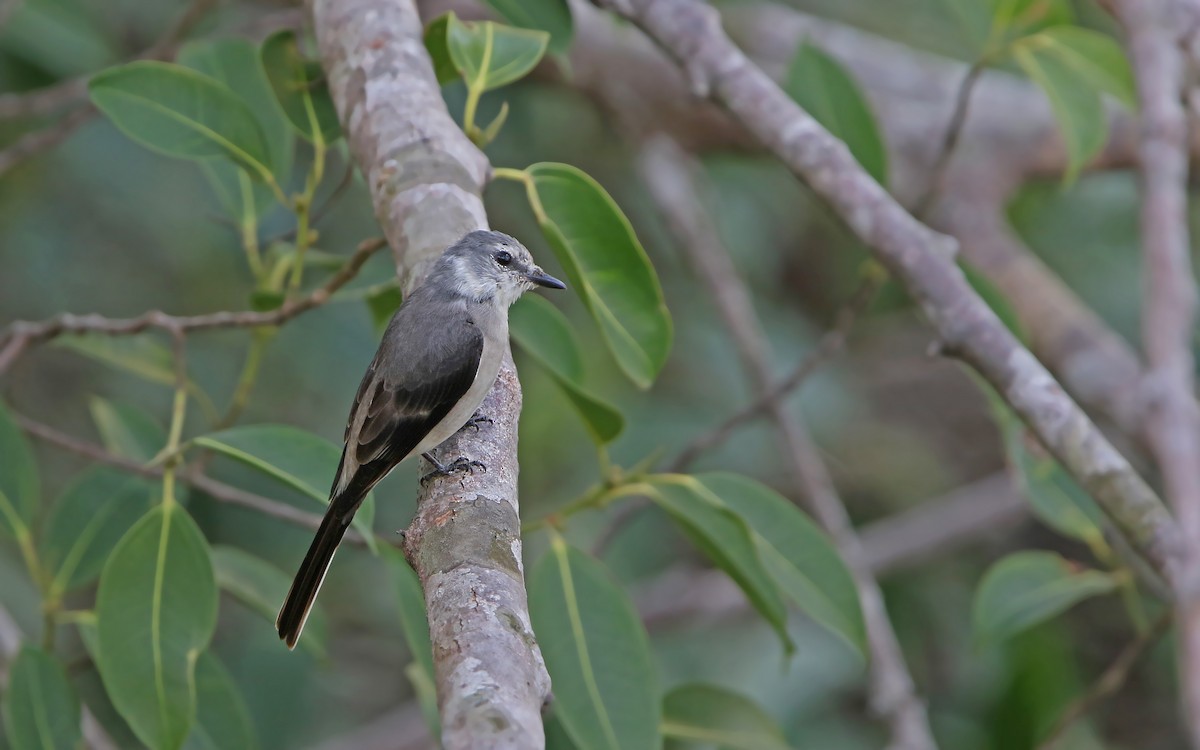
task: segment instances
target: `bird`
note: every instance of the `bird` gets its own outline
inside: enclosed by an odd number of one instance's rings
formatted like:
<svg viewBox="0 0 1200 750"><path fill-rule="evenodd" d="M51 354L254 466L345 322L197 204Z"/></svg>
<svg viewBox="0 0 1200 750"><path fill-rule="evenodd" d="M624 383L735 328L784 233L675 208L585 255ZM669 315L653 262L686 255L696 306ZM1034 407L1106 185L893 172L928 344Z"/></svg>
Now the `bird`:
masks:
<svg viewBox="0 0 1200 750"><path fill-rule="evenodd" d="M481 465L461 458L448 464L438 461L431 451L466 425L490 420L475 413L497 377L508 337L508 308L524 293L536 287L566 289L565 284L536 266L529 250L516 239L499 231L473 230L443 251L424 281L407 296L387 326L378 349L359 385L346 425L342 455L331 488L328 508L287 594L275 623L279 636L291 650L296 645L337 548L354 515L368 492L406 458L420 454L436 468L421 480Z"/></svg>

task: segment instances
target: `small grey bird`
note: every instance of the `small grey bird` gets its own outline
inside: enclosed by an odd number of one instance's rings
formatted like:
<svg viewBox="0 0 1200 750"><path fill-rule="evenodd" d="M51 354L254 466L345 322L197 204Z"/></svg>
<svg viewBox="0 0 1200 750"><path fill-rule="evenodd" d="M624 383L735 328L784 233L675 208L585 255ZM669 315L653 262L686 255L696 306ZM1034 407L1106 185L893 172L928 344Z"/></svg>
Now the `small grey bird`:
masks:
<svg viewBox="0 0 1200 750"><path fill-rule="evenodd" d="M474 415L497 376L508 335L508 307L534 286L564 289L565 285L536 266L528 250L516 239L496 231L473 231L444 251L425 280L404 301L388 325L377 352L361 382L345 429L343 454L331 490L329 507L293 582L277 618L277 631L290 649L295 646L340 541L365 495L405 458L421 454L438 468L427 477L471 468L463 457L445 466L429 452L471 421Z"/></svg>

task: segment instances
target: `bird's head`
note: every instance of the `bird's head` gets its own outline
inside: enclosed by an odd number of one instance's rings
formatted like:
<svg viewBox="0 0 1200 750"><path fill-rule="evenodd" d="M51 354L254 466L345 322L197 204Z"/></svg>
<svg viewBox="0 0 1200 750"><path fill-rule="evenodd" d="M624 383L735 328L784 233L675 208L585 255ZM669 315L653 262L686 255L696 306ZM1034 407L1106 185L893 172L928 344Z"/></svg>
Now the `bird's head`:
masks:
<svg viewBox="0 0 1200 750"><path fill-rule="evenodd" d="M462 296L479 301L492 300L505 307L511 305L525 292L539 286L557 289L565 289L564 283L546 273L535 264L529 251L516 239L500 232L479 230L471 232L447 249L432 273L442 277L441 281Z"/></svg>

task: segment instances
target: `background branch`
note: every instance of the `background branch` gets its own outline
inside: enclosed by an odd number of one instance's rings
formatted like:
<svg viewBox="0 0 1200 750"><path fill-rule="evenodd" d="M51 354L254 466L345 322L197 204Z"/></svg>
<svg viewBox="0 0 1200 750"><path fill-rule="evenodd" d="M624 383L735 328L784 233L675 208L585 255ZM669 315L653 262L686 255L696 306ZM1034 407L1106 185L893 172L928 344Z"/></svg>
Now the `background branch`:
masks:
<svg viewBox="0 0 1200 750"><path fill-rule="evenodd" d="M1160 499L1063 390L1041 363L1018 342L973 290L952 261L958 243L915 220L863 170L844 147L787 96L724 35L715 10L690 0L624 0L613 7L645 30L680 63L696 91L716 98L827 203L900 281L919 304L937 332L945 351L955 354L983 375L1062 463L1098 501L1137 550L1170 582L1177 580L1181 563L1178 530Z"/></svg>
<svg viewBox="0 0 1200 750"><path fill-rule="evenodd" d="M1121 0L1113 5L1127 32L1131 60L1138 86L1142 120L1139 152L1141 176L1141 236L1146 284L1144 295L1143 338L1149 366L1146 378L1149 440L1183 536L1185 576L1176 581L1176 616L1179 632L1183 715L1193 747L1200 748L1200 511L1200 415L1194 395L1194 324L1196 312L1196 282L1191 260L1188 231L1186 118L1182 102L1184 65L1178 27L1167 3Z"/></svg>
<svg viewBox="0 0 1200 750"><path fill-rule="evenodd" d="M768 401L767 411L776 428L782 453L797 487L801 488L819 522L828 531L854 578L865 621L870 659L870 702L873 710L888 723L891 735L889 747L898 750L926 750L936 748L922 702L917 695L878 586L869 569L866 554L815 444L801 423L789 415L779 397ZM696 191L697 170L679 146L663 136L646 143L639 161L642 176L665 219L704 284L726 326L756 392L762 398L772 391L771 349L758 320L749 294L709 218L709 206Z"/></svg>

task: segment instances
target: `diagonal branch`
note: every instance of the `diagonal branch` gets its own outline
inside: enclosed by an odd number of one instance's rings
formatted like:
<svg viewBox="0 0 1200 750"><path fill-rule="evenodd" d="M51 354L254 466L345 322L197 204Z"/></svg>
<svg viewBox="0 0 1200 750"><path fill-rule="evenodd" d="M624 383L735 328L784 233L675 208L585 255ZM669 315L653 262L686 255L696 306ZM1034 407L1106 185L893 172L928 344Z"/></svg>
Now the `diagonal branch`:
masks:
<svg viewBox="0 0 1200 750"><path fill-rule="evenodd" d="M405 537L405 550L423 586L433 648L436 687L443 728L442 745L449 750L484 748L524 750L544 747L541 709L549 694L549 678L530 626L523 577L517 491L517 427L522 392L508 352L497 380L480 409L494 423L478 432L463 431L443 444L444 453L482 462L488 469L460 479L445 476L421 488L416 516ZM480 193L491 171L487 159L465 136L448 114L423 43L423 29L413 0L310 0L309 5L326 75L352 153L371 191L376 215L394 251L397 269L407 290L419 281L442 250L468 232L488 226Z"/></svg>
<svg viewBox="0 0 1200 750"><path fill-rule="evenodd" d="M1183 712L1192 748L1200 748L1200 572L1200 420L1194 393L1195 368L1192 347L1197 304L1196 281L1190 256L1187 196L1188 164L1186 120L1183 104L1184 63L1179 32L1168 4L1143 0L1121 0L1113 5L1127 32L1130 54L1138 85L1142 119L1139 152L1141 176L1141 235L1146 281L1143 322L1143 338L1149 366L1146 378L1149 441L1184 538L1187 578L1176 582L1176 611L1179 630Z"/></svg>
<svg viewBox="0 0 1200 750"><path fill-rule="evenodd" d="M958 243L917 221L857 164L843 143L834 138L759 69L723 33L716 10L692 0L612 0L611 5L664 47L685 71L695 92L718 100L767 147L822 197L914 297L939 335L945 351L957 355L984 377L1027 423L1049 449L1101 505L1139 553L1172 584L1178 579L1181 565L1178 530L1160 499L1030 352L1008 330L973 290L953 261Z"/></svg>
<svg viewBox="0 0 1200 750"><path fill-rule="evenodd" d="M790 416L779 397L768 401L767 411L774 424L795 483L802 488L818 520L830 534L854 577L864 616L871 659L870 694L871 708L887 722L891 733L890 747L899 750L930 750L936 748L921 699L917 695L877 583L870 570L868 558L815 444L802 424ZM654 199L714 301L760 398L772 392L771 351L747 289L718 237L704 202L696 192L694 168L678 145L662 136L644 146L641 159L642 175Z"/></svg>

